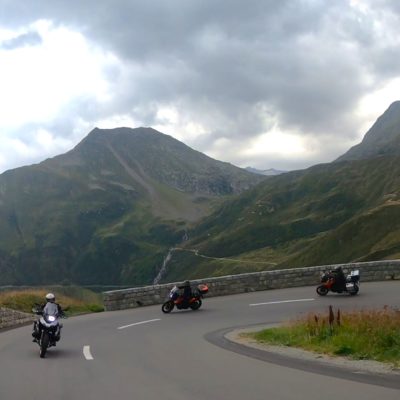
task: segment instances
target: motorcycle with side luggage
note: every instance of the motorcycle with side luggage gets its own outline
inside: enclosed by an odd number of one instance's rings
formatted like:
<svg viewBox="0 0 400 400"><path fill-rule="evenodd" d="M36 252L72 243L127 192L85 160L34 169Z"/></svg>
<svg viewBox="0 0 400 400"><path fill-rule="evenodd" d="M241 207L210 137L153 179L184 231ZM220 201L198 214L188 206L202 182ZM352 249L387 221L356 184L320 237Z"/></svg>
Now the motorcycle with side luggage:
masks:
<svg viewBox="0 0 400 400"><path fill-rule="evenodd" d="M199 284L196 288L192 289L191 294L192 295L187 298L184 297L182 291L175 285L171 290L169 294L169 298L162 306L162 311L165 313L170 313L175 307L180 310L183 309L188 309L197 310L201 307L202 303L202 299L204 295L208 292L208 286L204 284Z"/></svg>
<svg viewBox="0 0 400 400"><path fill-rule="evenodd" d="M360 275L359 270L353 270L346 276L340 271L342 275L338 274L336 270L323 273L321 277L321 283L316 289L317 293L321 296L327 295L329 291L336 293L347 293L352 296L357 295L359 291L360 281Z"/></svg>

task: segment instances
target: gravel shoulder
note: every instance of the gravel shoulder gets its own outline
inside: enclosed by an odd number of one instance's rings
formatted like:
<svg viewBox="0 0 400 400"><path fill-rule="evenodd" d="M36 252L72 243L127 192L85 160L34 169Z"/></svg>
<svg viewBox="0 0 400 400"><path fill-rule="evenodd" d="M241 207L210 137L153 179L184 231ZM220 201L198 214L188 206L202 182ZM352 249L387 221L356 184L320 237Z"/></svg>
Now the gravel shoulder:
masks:
<svg viewBox="0 0 400 400"><path fill-rule="evenodd" d="M255 340L245 336L245 334L259 331L263 329L271 328L277 325L267 325L263 327L258 325L257 327L251 328L236 329L225 334L225 338L229 341L255 349L287 357L326 365L339 367L351 371L359 371L359 373L370 373L383 375L398 376L400 379L400 368L396 368L388 364L370 360L354 360L344 357L337 357L316 353L293 347L272 345L261 343Z"/></svg>

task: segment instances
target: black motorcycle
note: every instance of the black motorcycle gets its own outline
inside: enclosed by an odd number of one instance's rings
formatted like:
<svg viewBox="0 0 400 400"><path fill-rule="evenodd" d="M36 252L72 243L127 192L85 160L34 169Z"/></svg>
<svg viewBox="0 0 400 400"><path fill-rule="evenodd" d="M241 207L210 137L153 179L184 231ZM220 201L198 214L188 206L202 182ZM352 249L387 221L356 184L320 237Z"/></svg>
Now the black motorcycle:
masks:
<svg viewBox="0 0 400 400"><path fill-rule="evenodd" d="M67 318L63 312L53 312L49 313L45 312L41 306L37 305L31 309L33 313L40 316L38 320L34 322L34 328L32 334L34 341L38 343L40 349L39 353L41 358L44 358L47 351L49 347L55 346L59 339L60 341L62 324L59 320L61 318Z"/></svg>

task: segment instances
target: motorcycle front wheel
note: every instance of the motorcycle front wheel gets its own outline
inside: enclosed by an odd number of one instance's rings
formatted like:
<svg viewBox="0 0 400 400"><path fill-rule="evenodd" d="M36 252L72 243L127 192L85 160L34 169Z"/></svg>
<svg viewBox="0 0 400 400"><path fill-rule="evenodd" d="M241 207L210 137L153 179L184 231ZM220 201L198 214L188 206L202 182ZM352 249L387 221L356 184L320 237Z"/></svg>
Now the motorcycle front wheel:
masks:
<svg viewBox="0 0 400 400"><path fill-rule="evenodd" d="M173 309L174 307L174 303L172 301L169 301L165 302L162 306L162 312L166 313L170 313Z"/></svg>
<svg viewBox="0 0 400 400"><path fill-rule="evenodd" d="M352 291L350 293L351 296L357 295L359 291L359 286L355 283L354 282L354 287Z"/></svg>
<svg viewBox="0 0 400 400"><path fill-rule="evenodd" d="M190 308L193 310L197 310L201 307L202 303L201 299L198 299L198 300L190 304Z"/></svg>
<svg viewBox="0 0 400 400"><path fill-rule="evenodd" d="M49 336L47 332L43 332L40 344L40 358L44 358L48 347L49 345Z"/></svg>
<svg viewBox="0 0 400 400"><path fill-rule="evenodd" d="M323 296L327 295L327 294L329 290L325 287L327 286L321 285L316 288L316 293L317 291L318 295Z"/></svg>

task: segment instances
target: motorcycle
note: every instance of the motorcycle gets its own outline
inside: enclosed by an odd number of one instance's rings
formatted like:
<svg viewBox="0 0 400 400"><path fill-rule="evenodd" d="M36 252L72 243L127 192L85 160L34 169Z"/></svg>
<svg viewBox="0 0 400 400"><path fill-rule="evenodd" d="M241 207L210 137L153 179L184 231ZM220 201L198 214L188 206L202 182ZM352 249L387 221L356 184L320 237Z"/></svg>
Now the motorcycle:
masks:
<svg viewBox="0 0 400 400"><path fill-rule="evenodd" d="M345 277L345 281L343 285L341 285L337 282L337 278L335 274L331 272L326 272L322 274L321 279L321 284L316 289L317 293L321 296L325 296L330 291L336 293L341 293L346 292L352 296L357 295L359 291L360 277L359 270L353 270Z"/></svg>
<svg viewBox="0 0 400 400"><path fill-rule="evenodd" d="M56 342L60 340L61 329L63 325L59 320L61 318L66 318L65 314L57 311L53 311L49 313L44 311L40 305L37 305L31 309L33 313L40 316L38 320L34 322L34 329L32 335L34 338L34 342L37 342L39 346L39 350L40 358L44 358L47 351L51 346L56 346Z"/></svg>
<svg viewBox="0 0 400 400"><path fill-rule="evenodd" d="M162 306L162 311L165 313L170 313L175 307L178 309L188 309L197 310L201 307L202 303L202 299L204 295L208 292L208 286L204 284L199 284L196 288L192 290L192 296L187 300L185 300L182 294L180 289L176 286L172 288L169 294L169 298Z"/></svg>

